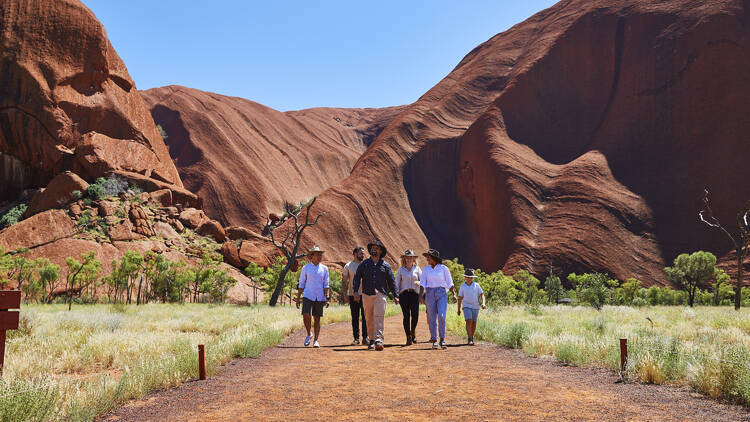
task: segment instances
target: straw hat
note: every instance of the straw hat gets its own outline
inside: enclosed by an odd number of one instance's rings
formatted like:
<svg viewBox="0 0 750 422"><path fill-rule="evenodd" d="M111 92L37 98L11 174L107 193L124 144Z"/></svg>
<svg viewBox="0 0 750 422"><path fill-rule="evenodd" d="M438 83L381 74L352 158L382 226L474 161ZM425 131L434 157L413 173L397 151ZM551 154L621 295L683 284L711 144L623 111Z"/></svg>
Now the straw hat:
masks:
<svg viewBox="0 0 750 422"><path fill-rule="evenodd" d="M307 256L309 257L314 253L321 253L321 255L324 251L320 249L318 245L315 245L308 251Z"/></svg>
<svg viewBox="0 0 750 422"><path fill-rule="evenodd" d="M407 249L401 257L401 258L410 257L417 257L417 255L412 251L414 250Z"/></svg>

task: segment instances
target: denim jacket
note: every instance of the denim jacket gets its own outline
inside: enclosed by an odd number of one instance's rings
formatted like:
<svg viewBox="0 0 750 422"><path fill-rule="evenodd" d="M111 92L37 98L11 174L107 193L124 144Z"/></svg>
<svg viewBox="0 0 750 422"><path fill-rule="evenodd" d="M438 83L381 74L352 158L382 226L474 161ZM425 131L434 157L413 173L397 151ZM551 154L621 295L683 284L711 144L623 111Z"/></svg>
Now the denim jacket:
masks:
<svg viewBox="0 0 750 422"><path fill-rule="evenodd" d="M355 274L353 282L354 284L354 291L357 291L362 283L362 293L368 295L374 295L376 290L386 295L390 292L397 297L398 292L392 269L388 263L381 259L377 263L373 262L372 258L368 258L360 263Z"/></svg>

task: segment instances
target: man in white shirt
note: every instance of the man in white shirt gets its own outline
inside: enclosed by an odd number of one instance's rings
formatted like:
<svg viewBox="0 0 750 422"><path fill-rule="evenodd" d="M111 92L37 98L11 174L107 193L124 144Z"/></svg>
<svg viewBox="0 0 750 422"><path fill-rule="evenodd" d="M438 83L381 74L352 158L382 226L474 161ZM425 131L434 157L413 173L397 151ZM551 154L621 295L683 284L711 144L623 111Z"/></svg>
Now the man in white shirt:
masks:
<svg viewBox="0 0 750 422"><path fill-rule="evenodd" d="M437 336L439 333L440 339L439 345L442 350L447 348L445 341L447 302L447 291L451 291L454 301L456 296L452 278L449 270L446 266L442 264L442 260L438 251L430 248L424 255L428 261L428 265L424 267L421 274L420 289L421 302L426 304L428 324L433 350L438 348Z"/></svg>
<svg viewBox="0 0 750 422"><path fill-rule="evenodd" d="M311 262L305 265L302 269L300 273L296 303L298 309L300 306L300 296L303 295L302 304L302 310L303 320L307 333L304 345L309 347L311 339L311 321L314 317L314 342L313 347L320 347L318 340L320 329L320 319L323 315L323 308L329 306L329 272L327 266L321 264L323 251L316 245L308 253L308 258Z"/></svg>
<svg viewBox="0 0 750 422"><path fill-rule="evenodd" d="M358 246L353 249L353 260L346 264L342 271L342 283L343 281L342 291L344 291L344 301L349 304L350 308L353 337L352 345L360 344L360 338L359 321L361 316L361 330L363 338L362 344L369 344L368 334L364 310L362 303L359 299L362 292L362 287L360 284L360 289L355 292L353 286L353 280L358 267L365 257L364 247Z"/></svg>

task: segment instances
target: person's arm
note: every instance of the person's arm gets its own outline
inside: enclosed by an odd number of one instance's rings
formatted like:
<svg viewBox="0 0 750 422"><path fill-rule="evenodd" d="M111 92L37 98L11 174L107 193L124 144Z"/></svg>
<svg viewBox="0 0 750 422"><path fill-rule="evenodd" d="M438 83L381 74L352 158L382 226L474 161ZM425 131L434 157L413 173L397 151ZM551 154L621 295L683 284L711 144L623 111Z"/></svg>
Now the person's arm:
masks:
<svg viewBox="0 0 750 422"><path fill-rule="evenodd" d="M398 291L399 290L400 290L402 279L403 281L403 277L402 273L401 268L399 268L396 275L395 282Z"/></svg>
<svg viewBox="0 0 750 422"><path fill-rule="evenodd" d="M323 283L325 302L325 306L328 307L330 302L330 285L329 272L327 268L326 269L324 276L324 285Z"/></svg>
<svg viewBox="0 0 750 422"><path fill-rule="evenodd" d="M461 314L461 306L463 299L464 295L464 291L463 284L459 290L458 298L457 302L457 306L458 310L457 310L459 317Z"/></svg>
<svg viewBox="0 0 750 422"><path fill-rule="evenodd" d="M480 293L481 303L481 307L482 309L486 309L485 298L484 294L482 293Z"/></svg>
<svg viewBox="0 0 750 422"><path fill-rule="evenodd" d="M348 303L349 301L348 297L349 277L349 273L350 273L348 265L349 264L345 265L342 271L342 294L344 303Z"/></svg>
<svg viewBox="0 0 750 422"><path fill-rule="evenodd" d="M300 306L300 298L304 290L306 284L307 276L304 266L300 274L300 278L298 284L298 289L297 296L295 301L296 303L296 307L299 308Z"/></svg>
<svg viewBox="0 0 750 422"><path fill-rule="evenodd" d="M355 301L360 302L360 297L358 293L359 291L365 262L363 260L359 265L355 273L353 280L353 287L354 297Z"/></svg>
<svg viewBox="0 0 750 422"><path fill-rule="evenodd" d="M392 269L391 269L389 265L387 269L386 267L386 283L390 288L394 296L394 301L397 305L399 303L398 292L398 287L396 284Z"/></svg>
<svg viewBox="0 0 750 422"><path fill-rule="evenodd" d="M454 302L457 299L455 290L452 278L450 272L446 266L444 266L444 275L445 279L450 286L448 289L452 294Z"/></svg>
<svg viewBox="0 0 750 422"><path fill-rule="evenodd" d="M425 304L425 291L424 287L420 285L419 290L419 301L423 304Z"/></svg>

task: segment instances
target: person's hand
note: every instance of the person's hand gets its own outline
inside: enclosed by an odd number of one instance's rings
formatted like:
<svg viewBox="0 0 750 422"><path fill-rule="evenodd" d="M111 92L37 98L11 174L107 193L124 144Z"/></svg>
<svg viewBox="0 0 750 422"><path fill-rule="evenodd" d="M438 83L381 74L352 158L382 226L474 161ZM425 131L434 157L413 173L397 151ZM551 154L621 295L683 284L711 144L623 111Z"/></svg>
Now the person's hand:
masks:
<svg viewBox="0 0 750 422"><path fill-rule="evenodd" d="M457 313L460 317L461 313L461 309L460 306L457 310Z"/></svg>
<svg viewBox="0 0 750 422"><path fill-rule="evenodd" d="M348 304L349 302L349 297L346 295L344 295L344 300L343 300L345 304Z"/></svg>
<svg viewBox="0 0 750 422"><path fill-rule="evenodd" d="M453 296L453 301L455 302L457 301L457 297L455 293L453 293L452 298Z"/></svg>
<svg viewBox="0 0 750 422"><path fill-rule="evenodd" d="M354 298L355 302L360 302L360 297L359 295L355 295Z"/></svg>
<svg viewBox="0 0 750 422"><path fill-rule="evenodd" d="M486 309L486 305L484 304L481 305L482 309Z"/></svg>
<svg viewBox="0 0 750 422"><path fill-rule="evenodd" d="M399 304L399 299L398 297L394 297L394 300L395 304Z"/></svg>
<svg viewBox="0 0 750 422"><path fill-rule="evenodd" d="M330 300L326 299L325 303L325 307L328 308L330 303Z"/></svg>
<svg viewBox="0 0 750 422"><path fill-rule="evenodd" d="M295 299L296 307L298 310L300 307L300 299L298 298Z"/></svg>
<svg viewBox="0 0 750 422"><path fill-rule="evenodd" d="M419 301L421 304L425 304L426 306L426 302L424 298L425 297L421 297L420 296Z"/></svg>

